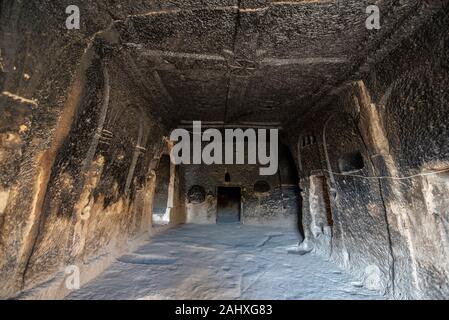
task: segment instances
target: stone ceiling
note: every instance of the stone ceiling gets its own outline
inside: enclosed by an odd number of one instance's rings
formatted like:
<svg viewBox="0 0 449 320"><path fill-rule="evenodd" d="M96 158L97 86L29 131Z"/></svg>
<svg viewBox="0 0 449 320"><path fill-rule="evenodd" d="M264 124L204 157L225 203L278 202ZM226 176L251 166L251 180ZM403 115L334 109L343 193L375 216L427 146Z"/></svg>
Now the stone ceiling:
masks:
<svg viewBox="0 0 449 320"><path fill-rule="evenodd" d="M366 8L373 0L339 0L329 1L310 0L296 1L242 0L184 1L160 1L154 11L128 16L125 20L117 21L115 27L120 33L120 41L126 53L121 57L135 80L158 95L151 103L158 104L175 121L187 120L222 121L229 123L256 122L286 122L293 117L300 117L321 100L344 83L359 76L358 71L367 60L399 26L404 24L404 17L408 18L419 1L376 1L381 10L382 30L367 30L365 26Z"/></svg>

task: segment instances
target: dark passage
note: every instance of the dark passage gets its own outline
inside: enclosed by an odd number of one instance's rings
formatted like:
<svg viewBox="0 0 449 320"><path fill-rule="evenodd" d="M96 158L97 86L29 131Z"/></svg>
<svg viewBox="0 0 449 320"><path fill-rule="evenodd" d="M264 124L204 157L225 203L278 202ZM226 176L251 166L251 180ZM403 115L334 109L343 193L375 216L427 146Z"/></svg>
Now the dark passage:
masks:
<svg viewBox="0 0 449 320"><path fill-rule="evenodd" d="M153 214L164 214L167 207L168 195L169 182L170 176L170 159L168 155L163 155L159 163L158 167L156 171L156 186L154 199L153 210Z"/></svg>
<svg viewBox="0 0 449 320"><path fill-rule="evenodd" d="M241 189L237 187L218 187L217 192L217 223L240 223L240 209L241 193Z"/></svg>

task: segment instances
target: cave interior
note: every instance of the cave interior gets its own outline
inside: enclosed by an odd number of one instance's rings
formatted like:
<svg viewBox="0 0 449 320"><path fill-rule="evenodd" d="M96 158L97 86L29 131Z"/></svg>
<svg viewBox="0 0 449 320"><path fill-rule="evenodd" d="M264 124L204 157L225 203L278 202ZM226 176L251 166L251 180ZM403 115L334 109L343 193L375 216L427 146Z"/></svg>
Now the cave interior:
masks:
<svg viewBox="0 0 449 320"><path fill-rule="evenodd" d="M79 30L66 30L68 1L5 1L0 6L0 297L64 298L71 292L64 284L64 269L71 265L80 266L82 286L103 273L118 257L137 248L143 240L163 235L171 229L200 225L207 235L207 227L235 228L242 226L291 230L297 237L284 245L295 245L298 258L316 255L325 258L386 299L443 299L449 297L449 1L411 1L376 0L381 13L381 29L368 30L366 9L374 1L360 0L255 0L169 1L151 0L78 1L82 20ZM193 132L193 121L201 121L203 129L279 130L278 169L274 175L260 175L260 164L175 164L169 159L176 142L169 138L175 128ZM267 237L275 242L277 233Z"/></svg>

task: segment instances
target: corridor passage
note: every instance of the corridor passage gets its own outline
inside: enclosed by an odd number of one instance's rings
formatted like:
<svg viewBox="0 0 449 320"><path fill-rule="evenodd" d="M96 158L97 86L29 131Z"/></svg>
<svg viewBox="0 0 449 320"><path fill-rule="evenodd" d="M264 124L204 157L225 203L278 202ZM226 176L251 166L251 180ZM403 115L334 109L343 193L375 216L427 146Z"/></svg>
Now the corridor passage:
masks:
<svg viewBox="0 0 449 320"><path fill-rule="evenodd" d="M305 255L289 254L288 249L298 243L297 234L289 229L236 225L203 225L187 224L155 237L143 245L136 251L122 256L98 277L78 290L71 293L66 299L260 299L378 299L383 298L379 294L359 286L356 280L349 276L330 262L311 253Z"/></svg>

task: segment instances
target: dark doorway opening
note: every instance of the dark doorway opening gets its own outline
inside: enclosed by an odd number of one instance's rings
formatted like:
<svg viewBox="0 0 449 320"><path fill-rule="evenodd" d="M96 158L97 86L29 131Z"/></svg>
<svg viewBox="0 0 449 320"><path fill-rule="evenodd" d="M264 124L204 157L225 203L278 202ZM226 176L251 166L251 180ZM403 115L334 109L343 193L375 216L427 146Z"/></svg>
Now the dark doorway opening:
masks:
<svg viewBox="0 0 449 320"><path fill-rule="evenodd" d="M297 217L297 229L300 235L304 240L304 231L302 217L302 202L301 191L299 185L299 175L297 169L296 163L288 146L281 143L279 147L279 169L278 173L280 186L283 199L283 204L284 210L294 210Z"/></svg>
<svg viewBox="0 0 449 320"><path fill-rule="evenodd" d="M326 214L328 226L332 227L333 226L333 222L332 209L330 199L330 194L327 179L326 177L323 177L322 181L323 189L323 195L326 212Z"/></svg>
<svg viewBox="0 0 449 320"><path fill-rule="evenodd" d="M158 166L156 170L156 185L154 193L153 204L153 219L152 217L153 226L160 225L164 225L169 223L168 199L169 199L170 173L170 156L165 154L160 158Z"/></svg>
<svg viewBox="0 0 449 320"><path fill-rule="evenodd" d="M218 187L217 192L217 224L230 223L240 223L240 219L241 195L241 189L238 187Z"/></svg>

